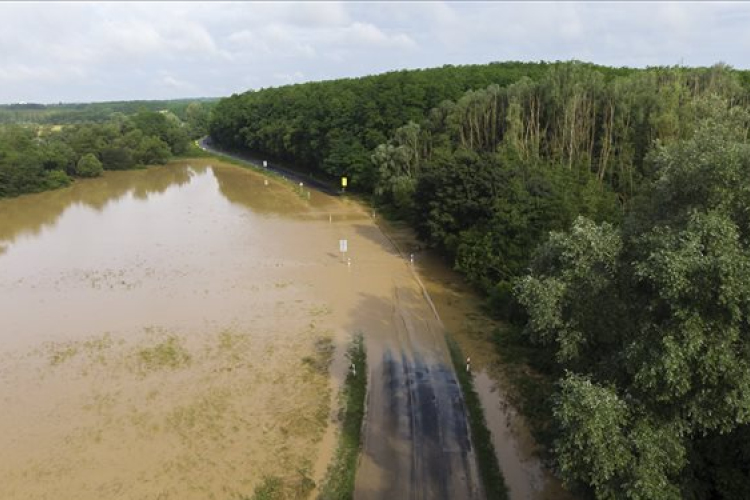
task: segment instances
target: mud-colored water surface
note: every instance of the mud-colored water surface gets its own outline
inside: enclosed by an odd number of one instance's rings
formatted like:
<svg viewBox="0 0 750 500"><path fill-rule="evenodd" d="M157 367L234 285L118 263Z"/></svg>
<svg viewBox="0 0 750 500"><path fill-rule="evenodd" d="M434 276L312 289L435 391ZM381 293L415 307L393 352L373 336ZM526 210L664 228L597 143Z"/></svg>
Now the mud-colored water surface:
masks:
<svg viewBox="0 0 750 500"><path fill-rule="evenodd" d="M337 240L350 238L350 255L359 250L384 253L375 243L358 236L353 224L369 218L356 205L316 193L300 192L277 180L233 166L198 160L139 171L112 173L61 190L0 201L0 495L1 499L228 499L250 494L266 475L278 476L303 490L323 472L334 441L327 423L342 364L335 355L357 329L368 329L354 319L360 302L355 266L342 264ZM334 356L333 380L329 379L328 365Z"/></svg>
<svg viewBox="0 0 750 500"><path fill-rule="evenodd" d="M369 212L356 203L293 186L266 175L211 160L194 160L140 171L105 173L104 177L78 182L70 188L0 201L0 499L98 500L103 499L232 499L249 497L266 476L280 477L301 499L324 474L336 442L336 396L348 367L343 352L354 334L363 333L368 350L369 387L364 449L357 478L356 498L483 498L461 399L444 341L445 328L455 334L479 372L476 381L513 498L555 498L556 487L535 459L527 430L502 401L502 391L490 369L489 345L472 331L486 330L471 297L437 261L428 266L421 253L414 264L397 250ZM347 239L348 253L339 253L339 240Z"/></svg>

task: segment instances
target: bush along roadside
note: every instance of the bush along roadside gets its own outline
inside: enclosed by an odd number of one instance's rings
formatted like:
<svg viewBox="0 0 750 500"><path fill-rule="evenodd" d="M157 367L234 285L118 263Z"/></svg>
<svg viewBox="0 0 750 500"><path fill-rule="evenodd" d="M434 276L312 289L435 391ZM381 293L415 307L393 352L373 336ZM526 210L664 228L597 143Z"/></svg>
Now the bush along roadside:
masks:
<svg viewBox="0 0 750 500"><path fill-rule="evenodd" d="M353 499L356 471L361 445L362 426L364 417L367 386L367 376L366 353L362 335L358 334L355 338L347 353L350 365L342 393L340 415L342 426L336 453L326 475L318 496L318 500L346 500Z"/></svg>
<svg viewBox="0 0 750 500"><path fill-rule="evenodd" d="M506 484L499 465L492 441L491 433L487 426L482 406L477 393L474 388L473 378L470 372L466 370L464 356L459 346L454 339L446 334L446 339L456 374L462 390L470 424L472 440L476 454L480 473L486 498L490 499L505 500L509 498Z"/></svg>

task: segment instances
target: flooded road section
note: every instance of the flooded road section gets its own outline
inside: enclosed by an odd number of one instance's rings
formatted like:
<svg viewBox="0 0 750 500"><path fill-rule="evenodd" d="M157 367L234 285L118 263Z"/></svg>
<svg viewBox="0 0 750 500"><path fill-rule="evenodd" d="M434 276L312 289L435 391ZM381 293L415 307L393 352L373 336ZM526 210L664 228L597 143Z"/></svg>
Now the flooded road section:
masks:
<svg viewBox="0 0 750 500"><path fill-rule="evenodd" d="M496 347L491 341L491 333L502 325L489 317L482 309L482 299L468 286L460 275L448 267L440 256L428 250L423 250L410 229L401 225L380 223L384 230L404 254L414 254L415 267L446 329L459 344L464 354L471 358L475 389L479 396L501 469L512 500L570 500L571 496L545 467L537 455L537 446L523 418L513 406L507 395L512 391L508 385Z"/></svg>
<svg viewBox="0 0 750 500"><path fill-rule="evenodd" d="M345 364L333 354L349 343L353 332L370 330L365 312L370 302L390 299L391 282L381 277L404 265L359 229L372 224L369 215L351 203L315 193L299 193L287 184L237 167L198 160L140 171L107 173L101 178L76 182L71 188L0 201L0 477L1 499L226 499L250 496L264 477L274 476L302 495L321 476L336 440L329 430L330 412ZM348 237L352 265L342 263L337 240ZM333 356L332 381L327 370Z"/></svg>
<svg viewBox="0 0 750 500"><path fill-rule="evenodd" d="M366 336L370 369L363 449L357 473L355 499L484 499L469 433L464 402L448 352L443 327L412 272L393 273L393 293L390 300L376 305L369 311L378 315L380 323L375 334Z"/></svg>

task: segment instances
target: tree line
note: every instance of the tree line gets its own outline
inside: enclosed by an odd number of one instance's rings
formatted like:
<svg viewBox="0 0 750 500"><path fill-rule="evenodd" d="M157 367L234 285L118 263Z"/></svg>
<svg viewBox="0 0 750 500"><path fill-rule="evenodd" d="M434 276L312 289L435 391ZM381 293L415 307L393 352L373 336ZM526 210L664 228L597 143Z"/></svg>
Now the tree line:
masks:
<svg viewBox="0 0 750 500"><path fill-rule="evenodd" d="M376 197L378 202L412 221L423 239L446 253L474 284L493 296L498 308L507 308L511 281L528 265L530 253L550 230L566 229L579 213L600 220L617 221L631 198L652 173L643 159L655 142L666 144L689 137L696 124L696 103L704 96L718 94L732 106L747 107L750 84L746 73L720 65L707 68L654 68L646 70L602 67L578 62L562 63L503 63L394 72L376 76L287 86L235 95L218 102L209 128L212 138L223 147L250 150L296 163L332 177L347 175L353 187Z"/></svg>
<svg viewBox="0 0 750 500"><path fill-rule="evenodd" d="M568 231L553 232L534 254L530 273L515 282L515 293L526 314L523 333L553 361L551 371L559 385L551 403L555 439L553 445L557 466L569 484L584 485L596 498L688 499L745 498L750 490L750 242L750 145L747 140L750 116L745 108L731 107L727 101L715 95L702 102L692 136L669 143L656 143L643 162L655 174L644 184L619 225L578 217Z"/></svg>
<svg viewBox="0 0 750 500"><path fill-rule="evenodd" d="M231 96L217 104L210 126L211 137L223 147L251 150L295 162L332 176L349 175L353 186L393 213L410 221L425 242L441 250L467 278L490 297L493 310L523 327L524 339L549 361L539 368L558 385L548 402L555 465L570 485L596 498L740 498L750 487L750 298L750 153L748 149L749 74L720 64L707 68L608 68L577 62L561 63L509 63L396 72L371 77L288 86Z"/></svg>
<svg viewBox="0 0 750 500"><path fill-rule="evenodd" d="M69 103L47 104L30 103L0 104L0 124L26 124L49 125L62 125L92 123L104 123L118 116L131 116L142 111L169 111L179 118L184 122L190 121L192 115L203 113L207 120L207 114L218 99L203 99L153 100L100 102L94 103Z"/></svg>
<svg viewBox="0 0 750 500"><path fill-rule="evenodd" d="M76 177L96 177L104 170L125 170L155 164L164 164L174 155L184 154L188 150L192 130L170 112L141 111L129 117L122 115L114 117L107 122L99 124L69 125L57 128L33 126L9 125L0 127L0 197L14 196L66 186ZM207 126L207 115L204 120Z"/></svg>

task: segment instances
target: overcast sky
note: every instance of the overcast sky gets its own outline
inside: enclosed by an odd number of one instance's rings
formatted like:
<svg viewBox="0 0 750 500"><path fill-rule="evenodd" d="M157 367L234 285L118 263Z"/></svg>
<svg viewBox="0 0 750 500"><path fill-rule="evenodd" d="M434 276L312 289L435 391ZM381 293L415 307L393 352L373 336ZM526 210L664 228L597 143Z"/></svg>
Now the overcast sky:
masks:
<svg viewBox="0 0 750 500"><path fill-rule="evenodd" d="M574 2L563 3L373 2L293 2L225 3L213 2L67 3L0 2L0 102L75 102L215 96L290 83L372 74L396 69L515 60L531 61L576 59L614 66L685 65L710 65L720 61L745 70L750 64L750 3L682 3Z"/></svg>

